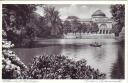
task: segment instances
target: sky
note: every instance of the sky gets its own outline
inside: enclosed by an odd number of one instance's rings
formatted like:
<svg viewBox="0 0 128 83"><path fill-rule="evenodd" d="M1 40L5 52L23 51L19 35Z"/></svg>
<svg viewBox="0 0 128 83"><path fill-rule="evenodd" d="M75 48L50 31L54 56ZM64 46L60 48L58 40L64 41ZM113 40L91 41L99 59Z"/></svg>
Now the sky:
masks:
<svg viewBox="0 0 128 83"><path fill-rule="evenodd" d="M110 18L112 16L110 12L110 5L101 4L103 5L99 4L95 4L97 5L91 4L93 5L83 4L50 4L50 6L54 6L56 9L57 10L61 13L59 14L61 19L65 19L69 16L76 16L80 18L81 19L86 19L91 18L91 16L96 10L100 10L106 14L106 16ZM43 9L41 7L37 7L37 8L36 12L43 16Z"/></svg>

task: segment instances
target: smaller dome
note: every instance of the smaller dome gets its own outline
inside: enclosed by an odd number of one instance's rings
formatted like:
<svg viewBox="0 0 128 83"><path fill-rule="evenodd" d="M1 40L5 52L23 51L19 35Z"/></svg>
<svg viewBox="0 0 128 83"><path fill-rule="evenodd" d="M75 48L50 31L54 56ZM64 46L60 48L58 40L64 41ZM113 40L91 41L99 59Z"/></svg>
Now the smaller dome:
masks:
<svg viewBox="0 0 128 83"><path fill-rule="evenodd" d="M92 14L92 17L106 17L106 15L100 10L98 10Z"/></svg>

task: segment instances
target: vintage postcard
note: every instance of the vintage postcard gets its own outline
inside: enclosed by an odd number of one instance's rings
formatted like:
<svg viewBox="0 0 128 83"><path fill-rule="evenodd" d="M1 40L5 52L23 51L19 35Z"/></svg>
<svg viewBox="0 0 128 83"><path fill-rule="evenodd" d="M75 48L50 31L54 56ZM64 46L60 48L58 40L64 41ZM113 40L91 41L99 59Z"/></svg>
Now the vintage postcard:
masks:
<svg viewBox="0 0 128 83"><path fill-rule="evenodd" d="M51 2L43 1L45 2L23 1L7 1L5 2L3 1L0 3L1 7L1 24L2 28L1 29L2 42L1 51L1 64L2 62L1 69L1 77L3 82L12 80L16 81L26 79L30 81L33 80L39 81L48 80L62 80L60 81L69 80L76 80L84 82L95 83L105 82L112 83L127 83L127 55L126 57L127 51L127 32L126 34L127 28L127 2L123 1L108 1L108 3L102 1L95 2L97 1L90 1L66 2L62 1L58 2Z"/></svg>
<svg viewBox="0 0 128 83"><path fill-rule="evenodd" d="M126 0L0 0L1 1L128 1Z"/></svg>

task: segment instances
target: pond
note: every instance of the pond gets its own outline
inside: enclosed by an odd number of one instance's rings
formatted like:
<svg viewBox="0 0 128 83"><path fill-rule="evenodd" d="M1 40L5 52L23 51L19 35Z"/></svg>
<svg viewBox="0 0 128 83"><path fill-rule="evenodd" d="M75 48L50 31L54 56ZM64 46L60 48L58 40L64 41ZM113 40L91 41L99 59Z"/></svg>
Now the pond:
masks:
<svg viewBox="0 0 128 83"><path fill-rule="evenodd" d="M124 78L124 49L120 44L116 43L112 43L108 42L110 43L106 43L100 47L93 47L88 44L80 45L82 44L75 45L77 44L64 44L54 45L56 44L48 45L45 44L45 45L41 47L29 48L17 48L13 49L23 62L27 65L31 62L34 56L38 56L43 54L44 53L49 55L53 54L58 55L62 55L67 56L72 59L76 60L85 59L87 60L87 65L89 65L95 69L99 69L100 71L101 72L106 74L108 79L112 78L115 79L120 79Z"/></svg>

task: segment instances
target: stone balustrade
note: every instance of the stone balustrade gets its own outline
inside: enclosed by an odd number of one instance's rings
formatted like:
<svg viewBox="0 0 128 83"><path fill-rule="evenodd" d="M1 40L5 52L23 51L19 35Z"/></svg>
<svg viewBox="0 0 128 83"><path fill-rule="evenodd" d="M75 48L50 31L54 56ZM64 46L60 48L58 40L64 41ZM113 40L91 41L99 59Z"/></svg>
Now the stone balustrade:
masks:
<svg viewBox="0 0 128 83"><path fill-rule="evenodd" d="M64 38L68 38L68 39L72 38L71 39L77 38L86 39L99 39L97 38L104 39L110 39L108 38L112 39L115 38L115 37L113 33L109 34L100 34L92 33L94 34L90 33L66 33L68 34L64 34Z"/></svg>

